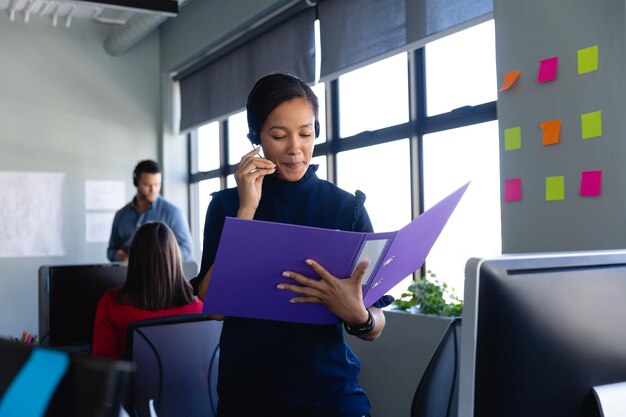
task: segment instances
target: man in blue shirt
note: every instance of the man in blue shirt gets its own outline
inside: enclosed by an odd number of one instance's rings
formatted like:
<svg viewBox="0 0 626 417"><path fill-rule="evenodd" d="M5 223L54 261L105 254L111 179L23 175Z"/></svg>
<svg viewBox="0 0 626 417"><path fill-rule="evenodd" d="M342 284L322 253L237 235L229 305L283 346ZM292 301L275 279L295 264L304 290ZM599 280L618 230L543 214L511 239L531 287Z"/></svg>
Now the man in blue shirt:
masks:
<svg viewBox="0 0 626 417"><path fill-rule="evenodd" d="M118 211L114 218L107 254L108 259L113 262L125 262L128 257L128 249L135 232L142 224L153 221L160 221L167 224L171 228L175 235L180 248L183 261L192 260L192 245L190 232L188 224L185 220L180 209L159 194L161 186L162 174L158 163L151 160L143 160L138 163L133 173L133 182L137 190L136 196L125 206Z"/></svg>

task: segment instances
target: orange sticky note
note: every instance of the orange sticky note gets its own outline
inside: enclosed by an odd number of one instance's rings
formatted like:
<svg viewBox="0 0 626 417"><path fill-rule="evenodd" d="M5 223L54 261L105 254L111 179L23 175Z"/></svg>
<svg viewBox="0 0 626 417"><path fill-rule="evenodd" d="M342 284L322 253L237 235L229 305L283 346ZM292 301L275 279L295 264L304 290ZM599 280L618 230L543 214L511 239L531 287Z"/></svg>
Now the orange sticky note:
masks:
<svg viewBox="0 0 626 417"><path fill-rule="evenodd" d="M521 74L521 70L515 70L504 74L503 79L504 77L504 82L500 88L499 89L500 92L507 90L515 83Z"/></svg>
<svg viewBox="0 0 626 417"><path fill-rule="evenodd" d="M547 121L540 124L541 129L543 130L543 134L542 143L544 146L551 145L559 143L560 139L560 134L561 120L550 120L552 121Z"/></svg>

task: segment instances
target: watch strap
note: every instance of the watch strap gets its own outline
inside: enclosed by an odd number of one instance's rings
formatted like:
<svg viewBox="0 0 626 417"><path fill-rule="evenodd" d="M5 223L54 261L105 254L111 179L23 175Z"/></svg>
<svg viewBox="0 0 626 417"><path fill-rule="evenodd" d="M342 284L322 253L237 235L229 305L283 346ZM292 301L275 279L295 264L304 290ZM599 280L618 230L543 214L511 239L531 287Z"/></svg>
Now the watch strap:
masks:
<svg viewBox="0 0 626 417"><path fill-rule="evenodd" d="M370 310L367 308L368 316L368 321L360 325L352 326L347 325L344 321L343 325L346 332L351 335L360 335L368 333L374 329L375 325L375 320Z"/></svg>

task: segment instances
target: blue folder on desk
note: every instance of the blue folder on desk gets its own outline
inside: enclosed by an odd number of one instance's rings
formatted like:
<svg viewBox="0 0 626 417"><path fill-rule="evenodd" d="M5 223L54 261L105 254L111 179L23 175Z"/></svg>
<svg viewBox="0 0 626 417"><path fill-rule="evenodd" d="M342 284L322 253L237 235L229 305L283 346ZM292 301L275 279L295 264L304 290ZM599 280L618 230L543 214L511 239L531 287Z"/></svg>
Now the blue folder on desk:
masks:
<svg viewBox="0 0 626 417"><path fill-rule="evenodd" d="M401 281L421 267L426 257L468 186L469 182L445 198L398 231L382 233L351 232L279 223L231 218L226 219L217 252L211 280L204 303L204 312L211 314L317 324L339 323L340 319L321 304L289 303L296 293L275 288L280 282L295 283L281 276L284 271L295 271L314 278L315 274L304 262L309 258L318 262L336 277L349 278L356 265L363 259L368 259L370 263L362 281L364 303L367 308Z"/></svg>

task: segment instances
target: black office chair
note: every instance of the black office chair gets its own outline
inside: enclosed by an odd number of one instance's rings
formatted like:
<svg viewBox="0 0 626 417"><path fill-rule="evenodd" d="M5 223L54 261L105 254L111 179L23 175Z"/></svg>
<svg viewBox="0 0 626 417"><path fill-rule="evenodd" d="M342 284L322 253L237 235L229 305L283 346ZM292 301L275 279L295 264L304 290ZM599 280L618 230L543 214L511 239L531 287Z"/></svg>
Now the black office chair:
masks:
<svg viewBox="0 0 626 417"><path fill-rule="evenodd" d="M129 324L127 335L126 358L136 363L136 370L132 379L129 399L125 403L125 408L132 417L150 417L149 401L154 400L154 408L159 417L197 416L210 417L215 415L217 403L217 367L219 356L219 341L222 325L221 321L212 320L202 314L191 314L140 321Z"/></svg>
<svg viewBox="0 0 626 417"><path fill-rule="evenodd" d="M65 352L55 349L35 347L18 342L0 339L0 400L5 394L18 375L27 363L35 349L42 349L50 351L56 351L69 357L69 364L45 408L45 417L119 417L122 401L127 395L130 377L134 369L134 364L123 361L115 361L87 356L72 356ZM41 395L41 392L34 391L24 401L33 400L33 396ZM31 391L33 383L29 382Z"/></svg>
<svg viewBox="0 0 626 417"><path fill-rule="evenodd" d="M414 395L411 410L411 417L457 417L458 410L459 365L461 334L461 318L455 318L450 323L431 359L422 377Z"/></svg>

